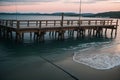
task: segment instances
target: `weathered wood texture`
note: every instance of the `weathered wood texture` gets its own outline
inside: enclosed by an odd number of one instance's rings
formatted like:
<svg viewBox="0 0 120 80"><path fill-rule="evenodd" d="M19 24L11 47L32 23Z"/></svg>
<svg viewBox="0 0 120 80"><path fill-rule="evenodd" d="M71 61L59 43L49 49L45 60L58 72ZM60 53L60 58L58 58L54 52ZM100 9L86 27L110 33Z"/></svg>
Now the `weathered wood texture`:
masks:
<svg viewBox="0 0 120 80"><path fill-rule="evenodd" d="M44 36L46 32L49 32L49 36L52 32L52 35L55 34L54 36L59 38L57 39L64 39L64 34L67 30L69 32L67 33L74 36L74 34L75 30L77 33L77 37L84 36L85 36L86 32L87 31L88 31L87 34L91 35L91 34L96 36L100 36L104 34L107 35L107 30L110 29L111 31L111 36L113 35L113 31L115 31L115 35L117 34L118 20L115 21L106 19L107 20L100 20L102 19L95 20L97 19L93 20L63 20L63 16L61 20L0 20L0 35L4 36L2 37L7 37L7 38L11 37L12 39L12 32L15 32L16 34L16 40L22 40L24 37L24 33L34 33L34 39L36 39L40 41L43 41L44 40Z"/></svg>

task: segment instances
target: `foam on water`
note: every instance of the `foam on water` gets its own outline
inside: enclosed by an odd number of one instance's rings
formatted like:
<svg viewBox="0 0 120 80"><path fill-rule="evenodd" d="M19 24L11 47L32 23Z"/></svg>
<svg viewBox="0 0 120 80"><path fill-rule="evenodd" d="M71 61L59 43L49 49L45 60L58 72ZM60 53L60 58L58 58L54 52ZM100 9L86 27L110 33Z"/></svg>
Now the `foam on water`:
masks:
<svg viewBox="0 0 120 80"><path fill-rule="evenodd" d="M106 69L110 69L116 66L120 65L120 50L118 49L114 50L110 50L116 48L116 44L114 44L114 45L106 47L99 49L95 49L91 48L84 50L76 52L75 53L73 57L73 60L76 62L84 64L96 69L105 70ZM120 45L119 46L120 48Z"/></svg>
<svg viewBox="0 0 120 80"><path fill-rule="evenodd" d="M80 50L92 47L96 47L105 46L111 43L110 41L108 42L93 42L89 43L79 44L75 46L71 46L67 48L63 48L63 50Z"/></svg>

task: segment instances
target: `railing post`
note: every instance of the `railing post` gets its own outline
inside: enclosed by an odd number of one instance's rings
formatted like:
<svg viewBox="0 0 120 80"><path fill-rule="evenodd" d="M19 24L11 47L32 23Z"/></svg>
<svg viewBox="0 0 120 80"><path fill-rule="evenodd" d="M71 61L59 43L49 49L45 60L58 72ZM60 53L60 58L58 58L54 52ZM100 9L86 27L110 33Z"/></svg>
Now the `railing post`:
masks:
<svg viewBox="0 0 120 80"><path fill-rule="evenodd" d="M0 20L0 25L2 25L2 20Z"/></svg>
<svg viewBox="0 0 120 80"><path fill-rule="evenodd" d="M117 34L117 30L118 24L118 20L116 21L115 32L115 37Z"/></svg>
<svg viewBox="0 0 120 80"><path fill-rule="evenodd" d="M29 21L27 21L27 27L29 27Z"/></svg>
<svg viewBox="0 0 120 80"><path fill-rule="evenodd" d="M107 25L109 25L109 20L107 20Z"/></svg>
<svg viewBox="0 0 120 80"><path fill-rule="evenodd" d="M73 25L73 21L71 19L71 25Z"/></svg>
<svg viewBox="0 0 120 80"><path fill-rule="evenodd" d="M2 24L3 26L5 21L3 19Z"/></svg>
<svg viewBox="0 0 120 80"><path fill-rule="evenodd" d="M70 21L68 19L67 24L68 26L70 22Z"/></svg>
<svg viewBox="0 0 120 80"><path fill-rule="evenodd" d="M100 20L100 25L102 25L102 20Z"/></svg>
<svg viewBox="0 0 120 80"><path fill-rule="evenodd" d="M82 20L78 20L78 25L80 26L82 24Z"/></svg>
<svg viewBox="0 0 120 80"><path fill-rule="evenodd" d="M41 27L41 21L39 21L39 30Z"/></svg>
<svg viewBox="0 0 120 80"><path fill-rule="evenodd" d="M111 20L110 23L111 26L113 21L113 20Z"/></svg>
<svg viewBox="0 0 120 80"><path fill-rule="evenodd" d="M8 21L6 19L6 24L4 25L8 26Z"/></svg>
<svg viewBox="0 0 120 80"><path fill-rule="evenodd" d="M2 20L0 20L0 26L2 24Z"/></svg>
<svg viewBox="0 0 120 80"><path fill-rule="evenodd" d="M48 25L48 21L46 19L46 27Z"/></svg>
<svg viewBox="0 0 120 80"><path fill-rule="evenodd" d="M82 22L84 21L80 20L80 25L84 23Z"/></svg>
<svg viewBox="0 0 120 80"><path fill-rule="evenodd" d="M103 22L103 25L105 25L105 19Z"/></svg>
<svg viewBox="0 0 120 80"><path fill-rule="evenodd" d="M21 28L20 27L20 23L21 22L17 21L17 29Z"/></svg>
<svg viewBox="0 0 120 80"><path fill-rule="evenodd" d="M54 27L56 25L56 21L54 19Z"/></svg>
<svg viewBox="0 0 120 80"><path fill-rule="evenodd" d="M5 25L5 20L3 20L2 25Z"/></svg>
<svg viewBox="0 0 120 80"><path fill-rule="evenodd" d="M95 25L97 25L97 20L95 20Z"/></svg>
<svg viewBox="0 0 120 80"><path fill-rule="evenodd" d="M63 27L63 23L64 17L64 13L62 13L61 23L61 27Z"/></svg>
<svg viewBox="0 0 120 80"><path fill-rule="evenodd" d="M116 25L116 29L118 25L118 20L117 18Z"/></svg>
<svg viewBox="0 0 120 80"><path fill-rule="evenodd" d="M92 24L91 23L90 19L88 22L88 25Z"/></svg>
<svg viewBox="0 0 120 80"><path fill-rule="evenodd" d="M36 21L36 26L38 26L38 21Z"/></svg>
<svg viewBox="0 0 120 80"><path fill-rule="evenodd" d="M14 27L13 26L13 21L11 19L10 24L10 26Z"/></svg>

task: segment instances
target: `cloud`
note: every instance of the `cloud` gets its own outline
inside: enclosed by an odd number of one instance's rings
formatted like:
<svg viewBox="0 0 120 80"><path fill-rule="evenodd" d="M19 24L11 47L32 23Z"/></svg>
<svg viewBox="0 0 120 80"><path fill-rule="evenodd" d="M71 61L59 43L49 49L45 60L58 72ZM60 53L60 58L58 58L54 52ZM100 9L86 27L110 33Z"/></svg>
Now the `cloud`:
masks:
<svg viewBox="0 0 120 80"><path fill-rule="evenodd" d="M14 4L19 5L25 5L38 4L47 2L51 2L60 1L58 0L0 0L0 6L5 6L16 5Z"/></svg>
<svg viewBox="0 0 120 80"><path fill-rule="evenodd" d="M50 3L54 2L58 2L57 1L65 3L70 3L71 4L72 3L79 4L80 0L0 0L0 6L5 6L16 5L14 4L19 5L32 5L30 4L35 5L37 5L38 4L52 2ZM107 2L116 3L120 3L120 0L81 0L82 4L91 4L101 2Z"/></svg>
<svg viewBox="0 0 120 80"><path fill-rule="evenodd" d="M116 3L120 3L120 0L111 0L111 2Z"/></svg>
<svg viewBox="0 0 120 80"><path fill-rule="evenodd" d="M57 1L59 0L0 0L0 2L50 2Z"/></svg>
<svg viewBox="0 0 120 80"><path fill-rule="evenodd" d="M35 4L35 5L40 3L36 2L2 2L1 1L0 6L7 6L20 5L31 5Z"/></svg>
<svg viewBox="0 0 120 80"><path fill-rule="evenodd" d="M81 1L79 0L64 0L65 3L79 3ZM81 0L82 3L95 3L97 1L93 0Z"/></svg>
<svg viewBox="0 0 120 80"><path fill-rule="evenodd" d="M82 3L91 3L104 2L113 2L111 1L116 2L120 2L120 0L81 0ZM64 0L65 3L79 3L81 1L79 0Z"/></svg>

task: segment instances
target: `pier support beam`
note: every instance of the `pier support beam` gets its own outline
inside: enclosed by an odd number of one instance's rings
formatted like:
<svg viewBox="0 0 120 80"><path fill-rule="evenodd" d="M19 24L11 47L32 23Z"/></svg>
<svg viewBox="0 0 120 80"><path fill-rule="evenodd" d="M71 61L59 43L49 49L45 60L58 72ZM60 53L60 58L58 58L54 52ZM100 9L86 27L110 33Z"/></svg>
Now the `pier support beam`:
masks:
<svg viewBox="0 0 120 80"><path fill-rule="evenodd" d="M105 37L107 37L107 28L105 28Z"/></svg>
<svg viewBox="0 0 120 80"><path fill-rule="evenodd" d="M32 40L32 32L30 32L30 40Z"/></svg>
<svg viewBox="0 0 120 80"><path fill-rule="evenodd" d="M39 42L40 41L44 41L44 36L46 32L35 32L34 35L34 40L37 40Z"/></svg>
<svg viewBox="0 0 120 80"><path fill-rule="evenodd" d="M2 29L0 25L0 38L2 35Z"/></svg>
<svg viewBox="0 0 120 80"><path fill-rule="evenodd" d="M79 28L77 31L77 38L82 37L86 36L85 35L85 29L83 28Z"/></svg>
<svg viewBox="0 0 120 80"><path fill-rule="evenodd" d="M102 27L98 27L96 30L96 37L101 37L103 34L103 28Z"/></svg>
<svg viewBox="0 0 120 80"><path fill-rule="evenodd" d="M32 33L34 33L34 39L40 41L44 41L45 38L44 37L46 32L49 33L50 38L54 38L54 39L58 38L60 40L65 38L65 31L68 31L68 37L73 37L74 35L78 37L84 37L86 33L86 30L88 30L88 36L92 37L92 35L98 37L102 37L103 33L103 28L104 30L105 35L107 35L107 30L111 31L111 33L109 32L110 33L112 37L115 30L115 37L117 34L118 19L116 22L112 22L112 20L91 20L93 21L89 20L79 20L81 21L75 20L64 20L64 14L62 14L61 20L34 20L36 21L30 20L22 20L24 21L20 20L0 20L0 36L3 36L3 38L11 38L13 37L12 34L13 33L15 32L16 34L16 40L19 41L23 41L24 37L24 33L30 33L30 40L32 40L33 36L32 38ZM74 34L74 32L76 33L77 31L77 34ZM101 26L100 24L101 22ZM34 28L33 26L34 24ZM30 27L27 27L28 26Z"/></svg>
<svg viewBox="0 0 120 80"><path fill-rule="evenodd" d="M21 32L16 32L16 41L19 42L23 41L23 33Z"/></svg>
<svg viewBox="0 0 120 80"><path fill-rule="evenodd" d="M73 37L74 35L74 30L68 30L68 35L69 37Z"/></svg>
<svg viewBox="0 0 120 80"><path fill-rule="evenodd" d="M64 30L60 30L58 33L58 40L63 40L64 39L64 35L65 31Z"/></svg>

